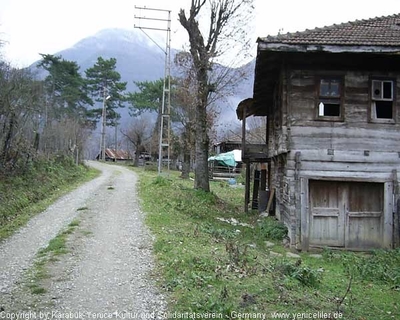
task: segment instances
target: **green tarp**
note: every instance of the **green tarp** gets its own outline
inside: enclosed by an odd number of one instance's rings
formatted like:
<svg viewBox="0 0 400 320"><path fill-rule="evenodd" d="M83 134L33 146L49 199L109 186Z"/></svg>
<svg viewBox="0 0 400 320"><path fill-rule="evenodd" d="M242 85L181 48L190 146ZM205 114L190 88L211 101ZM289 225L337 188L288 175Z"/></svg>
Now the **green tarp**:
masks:
<svg viewBox="0 0 400 320"><path fill-rule="evenodd" d="M208 161L214 161L212 160L218 161L224 165L232 167L234 167L238 164L236 163L241 161L241 151L239 150L234 150L226 153L222 153L218 155L214 156L208 158Z"/></svg>

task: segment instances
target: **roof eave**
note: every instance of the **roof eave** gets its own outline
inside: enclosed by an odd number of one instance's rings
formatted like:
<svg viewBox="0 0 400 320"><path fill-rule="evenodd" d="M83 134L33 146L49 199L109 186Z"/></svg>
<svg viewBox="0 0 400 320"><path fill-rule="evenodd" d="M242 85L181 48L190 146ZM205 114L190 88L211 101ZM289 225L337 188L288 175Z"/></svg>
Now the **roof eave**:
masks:
<svg viewBox="0 0 400 320"><path fill-rule="evenodd" d="M341 53L373 53L396 54L400 54L400 46L379 46L357 45L345 45L323 44L288 44L280 42L267 42L258 41L258 51L265 51L288 52L318 52Z"/></svg>

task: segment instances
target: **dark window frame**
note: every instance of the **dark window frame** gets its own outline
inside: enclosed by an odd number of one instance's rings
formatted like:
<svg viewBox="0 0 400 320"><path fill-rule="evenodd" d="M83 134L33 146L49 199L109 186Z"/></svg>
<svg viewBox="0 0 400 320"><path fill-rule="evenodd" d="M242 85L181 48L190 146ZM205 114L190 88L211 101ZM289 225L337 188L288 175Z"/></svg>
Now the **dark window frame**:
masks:
<svg viewBox="0 0 400 320"><path fill-rule="evenodd" d="M332 75L321 75L316 78L316 120L329 121L333 121L344 122L344 76ZM332 81L338 81L338 95L321 95L321 84L323 80L328 81L332 84ZM329 105L338 105L339 110L339 115L321 115L320 110L320 102ZM333 108L331 111L335 111Z"/></svg>
<svg viewBox="0 0 400 320"><path fill-rule="evenodd" d="M397 87L396 78L390 77L375 76L371 76L369 80L369 103L368 112L369 122L376 123L385 123L392 124L396 123L397 114L396 113L396 95ZM375 98L373 90L376 86L375 82L391 82L392 86L391 88L392 92L391 91L392 96L391 99L384 96L384 91L381 98ZM382 104L382 109L387 102L391 102L391 112L392 118L377 117L376 101Z"/></svg>

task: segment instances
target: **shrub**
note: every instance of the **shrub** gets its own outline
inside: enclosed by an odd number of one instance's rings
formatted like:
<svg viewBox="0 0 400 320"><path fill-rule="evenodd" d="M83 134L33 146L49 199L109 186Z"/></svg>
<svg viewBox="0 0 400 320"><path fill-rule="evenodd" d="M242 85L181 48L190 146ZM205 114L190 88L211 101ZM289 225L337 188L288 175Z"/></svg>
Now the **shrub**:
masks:
<svg viewBox="0 0 400 320"><path fill-rule="evenodd" d="M154 180L153 183L154 185L159 186L169 186L171 185L171 181L166 178L161 176L157 176Z"/></svg>
<svg viewBox="0 0 400 320"><path fill-rule="evenodd" d="M282 276L297 280L303 285L311 287L317 287L320 282L321 282L322 278L322 271L314 269L308 266L303 266L300 259L295 262L290 261L286 260L277 260L273 262L273 270Z"/></svg>
<svg viewBox="0 0 400 320"><path fill-rule="evenodd" d="M376 250L367 255L363 255L363 256L352 253L343 254L342 258L344 267L347 273L366 281L376 282L385 284L389 284L392 288L399 289L400 287L400 247L395 250Z"/></svg>
<svg viewBox="0 0 400 320"><path fill-rule="evenodd" d="M268 218L264 218L258 226L259 231L262 236L267 239L272 240L281 240L287 236L288 232L288 231L285 225L277 220L271 217L266 217Z"/></svg>

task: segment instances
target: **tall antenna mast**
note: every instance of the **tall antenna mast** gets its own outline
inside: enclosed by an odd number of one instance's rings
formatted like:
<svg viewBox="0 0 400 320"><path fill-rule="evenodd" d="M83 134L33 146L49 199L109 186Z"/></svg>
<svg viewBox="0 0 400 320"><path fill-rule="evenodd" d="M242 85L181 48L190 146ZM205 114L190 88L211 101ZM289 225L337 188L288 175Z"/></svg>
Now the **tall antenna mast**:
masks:
<svg viewBox="0 0 400 320"><path fill-rule="evenodd" d="M140 21L145 20L150 21L167 22L167 28L162 28L146 26L144 27L139 24L133 26L143 31L165 54L165 63L163 87L163 92L161 114L160 122L159 143L158 170L159 175L161 172L163 154L166 150L167 156L167 169L170 170L170 133L171 121L170 117L171 101L171 58L171 11L169 10L141 7L135 6L135 9L146 10L151 11L151 13L159 12L167 14L167 18L149 17L135 15L134 18ZM165 50L143 30L151 30L166 31L167 33Z"/></svg>

